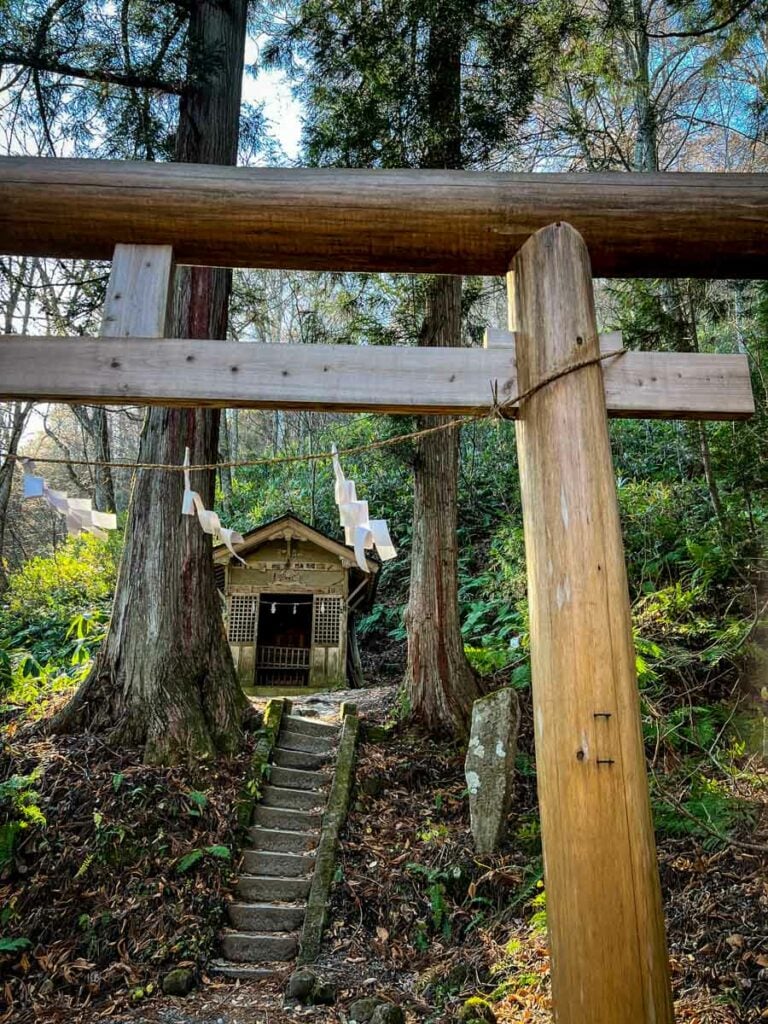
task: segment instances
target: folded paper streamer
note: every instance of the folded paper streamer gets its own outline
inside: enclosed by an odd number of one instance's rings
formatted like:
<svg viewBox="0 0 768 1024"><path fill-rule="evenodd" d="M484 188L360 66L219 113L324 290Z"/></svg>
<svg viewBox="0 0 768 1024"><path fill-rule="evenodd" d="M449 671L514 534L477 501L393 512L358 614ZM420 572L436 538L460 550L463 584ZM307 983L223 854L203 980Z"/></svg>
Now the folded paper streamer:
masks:
<svg viewBox="0 0 768 1024"><path fill-rule="evenodd" d="M116 529L117 523L115 514L93 511L91 499L71 498L64 492L50 489L44 478L34 475L35 465L33 460L26 459L22 462L24 473L23 498L43 497L51 507L65 518L68 532L72 535L77 535L82 532L87 532L103 540L107 539L106 531Z"/></svg>
<svg viewBox="0 0 768 1024"><path fill-rule="evenodd" d="M397 553L389 534L386 520L370 520L368 502L357 500L355 481L346 479L342 470L335 444L332 448L335 481L335 499L339 508L341 525L345 527L345 543L354 547L356 561L362 571L369 572L365 551L375 549L383 562L395 558Z"/></svg>
<svg viewBox="0 0 768 1024"><path fill-rule="evenodd" d="M246 561L236 553L233 544L242 543L244 539L242 535L236 531L223 527L218 515L214 512L206 509L199 494L191 489L190 474L190 454L188 446L185 450L184 463L184 490L182 508L182 514L192 516L197 514L201 527L205 533L212 535L214 542L223 542L232 555L245 565Z"/></svg>

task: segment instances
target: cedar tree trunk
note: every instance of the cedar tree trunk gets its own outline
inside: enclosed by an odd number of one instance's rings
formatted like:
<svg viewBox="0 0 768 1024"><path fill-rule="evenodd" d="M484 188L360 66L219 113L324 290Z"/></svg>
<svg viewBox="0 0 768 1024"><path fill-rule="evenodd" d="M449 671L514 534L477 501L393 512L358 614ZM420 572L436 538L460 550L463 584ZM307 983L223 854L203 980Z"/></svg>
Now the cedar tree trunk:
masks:
<svg viewBox="0 0 768 1024"><path fill-rule="evenodd" d="M478 679L465 657L460 625L458 596L457 509L460 429L454 428L423 437L416 444L410 592L405 618L408 637L406 684L413 714L431 731L463 737L468 733L473 701L481 695ZM462 16L451 0L437 0L431 27L427 56L429 120L433 132L423 167L456 169L462 166L461 135L461 86ZM436 277L428 283L425 320L419 344L427 346L458 346L461 342L461 276ZM441 422L438 418L421 418L418 426L425 427Z"/></svg>
<svg viewBox="0 0 768 1024"><path fill-rule="evenodd" d="M169 763L219 751L230 751L238 745L245 700L237 683L214 582L210 537L204 534L196 517L181 516L183 479L180 473L141 471L136 474L110 630L89 677L53 724L58 729L89 727L109 732L113 742L142 746L146 762ZM190 6L188 77L190 87L181 100L176 157L181 162L232 164L236 162L248 0L193 0ZM141 439L139 461L180 464L189 445L192 464L217 461L219 417L213 410L157 408L149 411ZM178 272L170 337L225 338L231 274L219 268L182 268ZM192 474L192 484L210 509L214 496L214 473Z"/></svg>
<svg viewBox="0 0 768 1024"><path fill-rule="evenodd" d="M412 712L429 729L464 737L468 732L473 702L482 694L477 677L466 659L460 627L458 593L458 479L460 428L454 427L418 439L414 468L414 508L410 592L405 619L408 637L407 686ZM426 339L436 345L458 344L460 336L461 300L461 277L436 277L430 284L427 298ZM420 427L438 424L442 419L433 417L419 420Z"/></svg>

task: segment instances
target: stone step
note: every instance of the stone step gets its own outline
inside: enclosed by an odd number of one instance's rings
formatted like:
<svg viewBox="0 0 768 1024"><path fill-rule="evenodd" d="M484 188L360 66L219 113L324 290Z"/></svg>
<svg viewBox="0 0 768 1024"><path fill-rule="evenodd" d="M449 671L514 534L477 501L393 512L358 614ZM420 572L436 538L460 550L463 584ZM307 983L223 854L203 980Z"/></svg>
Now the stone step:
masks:
<svg viewBox="0 0 768 1024"><path fill-rule="evenodd" d="M313 735L292 729L284 729L280 732L277 744L278 748L298 752L306 752L331 756L335 744L334 739L319 735Z"/></svg>
<svg viewBox="0 0 768 1024"><path fill-rule="evenodd" d="M328 738L335 740L338 734L338 726L313 719L295 715L282 716L282 724L283 728L297 732L301 732L306 734Z"/></svg>
<svg viewBox="0 0 768 1024"><path fill-rule="evenodd" d="M310 875L314 868L315 862L314 857L307 855L279 852L245 851L243 855L243 865L245 872L251 875L282 878L301 877Z"/></svg>
<svg viewBox="0 0 768 1024"><path fill-rule="evenodd" d="M254 826L249 829L249 839L253 849L263 851L295 853L303 853L315 848L319 840L319 835L310 831L302 831Z"/></svg>
<svg viewBox="0 0 768 1024"><path fill-rule="evenodd" d="M270 829L275 829L295 831L307 831L318 830L321 825L321 814L300 810L266 805L260 803L255 807L254 820L255 826Z"/></svg>
<svg viewBox="0 0 768 1024"><path fill-rule="evenodd" d="M280 767L300 769L310 771L316 771L329 762L331 755L330 751L324 754L305 751L284 749L277 746L273 752L272 760L275 765Z"/></svg>
<svg viewBox="0 0 768 1024"><path fill-rule="evenodd" d="M235 980L253 981L271 979L283 974L285 969L281 963L276 967L254 964L238 964L218 959L209 961L207 968L210 973Z"/></svg>
<svg viewBox="0 0 768 1024"><path fill-rule="evenodd" d="M264 806L295 810L308 811L325 806L325 794L315 791L284 788L269 784L264 787L261 802Z"/></svg>
<svg viewBox="0 0 768 1024"><path fill-rule="evenodd" d="M321 772L309 771L292 768L273 766L270 771L269 779L271 784L283 788L318 791L324 788L329 782L329 777Z"/></svg>
<svg viewBox="0 0 768 1024"><path fill-rule="evenodd" d="M238 880L236 891L239 900L251 902L298 902L306 900L310 888L311 878L280 878L246 875L242 875Z"/></svg>
<svg viewBox="0 0 768 1024"><path fill-rule="evenodd" d="M224 958L235 963L252 963L284 961L293 959L297 953L298 939L295 933L255 933L232 931L227 931L223 933L221 946Z"/></svg>
<svg viewBox="0 0 768 1024"><path fill-rule="evenodd" d="M306 910L306 905L291 906L267 903L236 903L228 905L228 919L235 930L242 932L291 932L301 928Z"/></svg>

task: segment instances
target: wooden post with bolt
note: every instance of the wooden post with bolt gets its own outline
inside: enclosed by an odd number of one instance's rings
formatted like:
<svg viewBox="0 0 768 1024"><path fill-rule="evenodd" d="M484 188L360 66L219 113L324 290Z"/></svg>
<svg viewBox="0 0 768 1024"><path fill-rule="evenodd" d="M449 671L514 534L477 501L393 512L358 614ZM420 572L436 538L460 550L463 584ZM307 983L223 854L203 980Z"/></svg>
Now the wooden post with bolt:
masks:
<svg viewBox="0 0 768 1024"><path fill-rule="evenodd" d="M557 1024L670 1024L673 1014L661 900L640 719L627 581L608 432L601 364L593 364L556 380L521 403L517 428L529 593L535 738L551 954L553 1002ZM509 282L511 329L516 331L517 374L521 391L566 365L599 355L589 254L581 236L566 223L546 226L524 244L513 261Z"/></svg>

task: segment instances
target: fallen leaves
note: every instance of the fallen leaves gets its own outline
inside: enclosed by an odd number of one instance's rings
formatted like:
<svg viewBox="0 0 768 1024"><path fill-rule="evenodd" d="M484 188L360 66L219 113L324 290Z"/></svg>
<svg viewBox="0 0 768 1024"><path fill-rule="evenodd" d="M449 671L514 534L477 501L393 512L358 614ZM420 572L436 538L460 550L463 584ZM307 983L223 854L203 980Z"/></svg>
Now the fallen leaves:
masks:
<svg viewBox="0 0 768 1024"><path fill-rule="evenodd" d="M233 846L234 804L245 774L248 749L237 758L205 765L203 779L184 768L162 769L143 765L137 751L110 751L92 735L7 743L0 767L0 778L41 768L36 787L47 826L25 830L16 850L15 861L0 877L0 906L4 906L3 933L22 936L31 944L21 952L0 954L0 969L4 980L0 1021L67 1017L92 1002L116 1012L138 991L150 993L162 970L185 963L200 969L214 949L233 865L222 853ZM202 851L189 865L190 853ZM186 859L186 874L177 868Z"/></svg>

